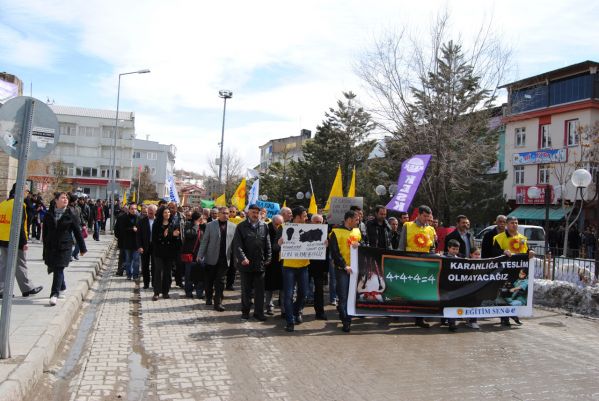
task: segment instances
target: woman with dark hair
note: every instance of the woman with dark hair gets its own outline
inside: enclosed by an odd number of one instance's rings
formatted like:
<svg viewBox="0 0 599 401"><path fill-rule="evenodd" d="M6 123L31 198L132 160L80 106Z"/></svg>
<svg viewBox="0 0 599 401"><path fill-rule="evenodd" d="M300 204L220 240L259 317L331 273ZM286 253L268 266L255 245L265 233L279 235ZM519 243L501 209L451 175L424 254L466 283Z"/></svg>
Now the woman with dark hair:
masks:
<svg viewBox="0 0 599 401"><path fill-rule="evenodd" d="M201 274L200 267L196 261L197 254L199 249L200 241L202 232L200 228L204 217L198 211L190 212L189 220L185 222L184 239L180 257L185 266L185 271L184 282L186 297L193 298L194 289L198 299L203 298L203 284Z"/></svg>
<svg viewBox="0 0 599 401"><path fill-rule="evenodd" d="M162 293L164 299L170 298L169 293L172 279L171 274L172 267L181 245L181 231L179 226L173 226L171 212L167 207L161 207L158 211L152 229L152 249L154 257L153 277L154 301L158 300L160 293Z"/></svg>
<svg viewBox="0 0 599 401"><path fill-rule="evenodd" d="M48 274L53 273L53 279L49 303L52 306L56 305L58 299L66 288L64 277L64 270L70 263L74 238L78 245L82 256L87 252L86 246L80 230L80 219L68 208L69 200L68 194L64 192L55 193L54 201L44 218L43 227L43 259L48 269Z"/></svg>

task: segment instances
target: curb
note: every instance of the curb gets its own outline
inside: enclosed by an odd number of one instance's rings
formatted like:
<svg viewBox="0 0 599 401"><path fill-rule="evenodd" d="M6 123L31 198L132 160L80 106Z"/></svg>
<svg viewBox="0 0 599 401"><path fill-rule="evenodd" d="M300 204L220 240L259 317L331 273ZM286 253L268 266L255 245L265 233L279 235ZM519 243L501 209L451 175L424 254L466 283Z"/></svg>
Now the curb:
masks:
<svg viewBox="0 0 599 401"><path fill-rule="evenodd" d="M96 261L83 268L92 270L87 277L79 279L67 297L61 305L59 314L50 322L46 330L36 342L31 350L24 359L10 374L4 382L0 384L0 400L5 401L21 401L27 397L32 389L48 368L57 351L59 346L81 307L84 300L102 268L107 257L116 246L116 241L112 241L100 255Z"/></svg>

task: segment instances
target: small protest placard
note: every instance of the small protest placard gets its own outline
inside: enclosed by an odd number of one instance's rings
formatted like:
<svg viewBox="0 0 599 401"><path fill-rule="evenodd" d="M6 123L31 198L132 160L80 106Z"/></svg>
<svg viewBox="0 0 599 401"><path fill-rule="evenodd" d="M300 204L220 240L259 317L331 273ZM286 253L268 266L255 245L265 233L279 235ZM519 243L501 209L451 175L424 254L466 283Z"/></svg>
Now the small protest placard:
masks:
<svg viewBox="0 0 599 401"><path fill-rule="evenodd" d="M329 216L327 220L330 223L339 225L343 224L344 214L349 211L351 206L359 206L361 210L363 207L363 197L332 197L330 207L330 212Z"/></svg>
<svg viewBox="0 0 599 401"><path fill-rule="evenodd" d="M282 237L284 242L281 247L281 259L309 259L324 260L326 257L326 247L325 242L327 238L327 225L323 224L306 224L288 223L283 226L283 233Z"/></svg>

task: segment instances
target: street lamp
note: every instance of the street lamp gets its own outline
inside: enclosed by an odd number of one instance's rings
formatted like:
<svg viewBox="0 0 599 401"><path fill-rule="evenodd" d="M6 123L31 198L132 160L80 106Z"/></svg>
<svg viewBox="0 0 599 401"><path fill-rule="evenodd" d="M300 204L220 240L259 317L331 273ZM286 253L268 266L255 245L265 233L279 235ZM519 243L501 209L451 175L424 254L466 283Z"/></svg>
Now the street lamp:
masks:
<svg viewBox="0 0 599 401"><path fill-rule="evenodd" d="M224 134L225 125L226 105L227 99L232 98L233 92L229 90L219 90L219 97L224 99L223 115L222 122L222 127L220 147L219 171L219 183L221 184L221 188L223 188L224 193L224 186L222 182L222 174L223 156Z"/></svg>
<svg viewBox="0 0 599 401"><path fill-rule="evenodd" d="M116 151L118 131L118 118L120 98L120 88L121 76L125 75L136 74L141 74L150 73L149 68L140 70L129 72L119 74L117 94L117 105L115 117L115 124L113 140L112 158L111 169L111 182L112 196L110 220L110 228L113 233L114 230L115 219L114 212L115 197L116 187Z"/></svg>
<svg viewBox="0 0 599 401"><path fill-rule="evenodd" d="M566 217L566 227L564 235L564 247L563 256L567 256L568 238L570 229L578 220L582 211L584 203L583 189L589 186L592 180L591 174L585 169L577 169L572 175L571 179L571 183L575 186L576 190L574 200L574 205L573 207ZM581 195L581 203L577 214L575 218L572 222L568 224L569 217L570 217L574 207L576 206L577 197L579 190Z"/></svg>

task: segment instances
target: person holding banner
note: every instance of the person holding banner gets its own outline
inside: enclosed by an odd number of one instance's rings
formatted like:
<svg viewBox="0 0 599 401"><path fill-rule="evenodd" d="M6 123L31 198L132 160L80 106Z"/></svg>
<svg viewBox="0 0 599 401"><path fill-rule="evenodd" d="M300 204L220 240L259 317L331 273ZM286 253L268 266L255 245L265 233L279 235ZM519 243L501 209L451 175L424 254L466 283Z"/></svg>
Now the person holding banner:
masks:
<svg viewBox="0 0 599 401"><path fill-rule="evenodd" d="M357 227L359 223L359 217L357 212L350 210L344 214L344 223L342 227L332 229L329 239L330 255L335 267L338 300L338 304L337 308L342 325L343 332L349 333L351 329L351 317L347 312L347 307L350 279L350 275L352 271L350 263L350 251L351 247L358 247L362 240L362 236L360 231Z"/></svg>
<svg viewBox="0 0 599 401"><path fill-rule="evenodd" d="M435 229L428 224L432 218L432 210L427 205L421 205L418 209L418 215L414 222L405 222L402 227L399 246L400 251L421 255L435 254ZM429 328L430 324L426 323L422 317L417 317L415 321L416 325L423 328Z"/></svg>
<svg viewBox="0 0 599 401"><path fill-rule="evenodd" d="M516 217L508 216L506 219L506 230L493 238L493 245L498 255L502 253L509 257L513 254L528 254L530 258L534 257L534 251L529 251L527 243L527 237L518 232L518 221ZM517 316L512 316L508 317L501 317L501 326L511 326L509 319L511 317L517 325L523 324Z"/></svg>
<svg viewBox="0 0 599 401"><path fill-rule="evenodd" d="M317 260L311 259L308 269L309 273L309 277L313 278L314 284L314 307L316 320L328 320L328 319L325 313L324 304L324 287L325 277L328 273L329 260L327 252L327 257L323 260ZM319 214L314 214L311 218L311 224L323 224L324 220L323 216Z"/></svg>

